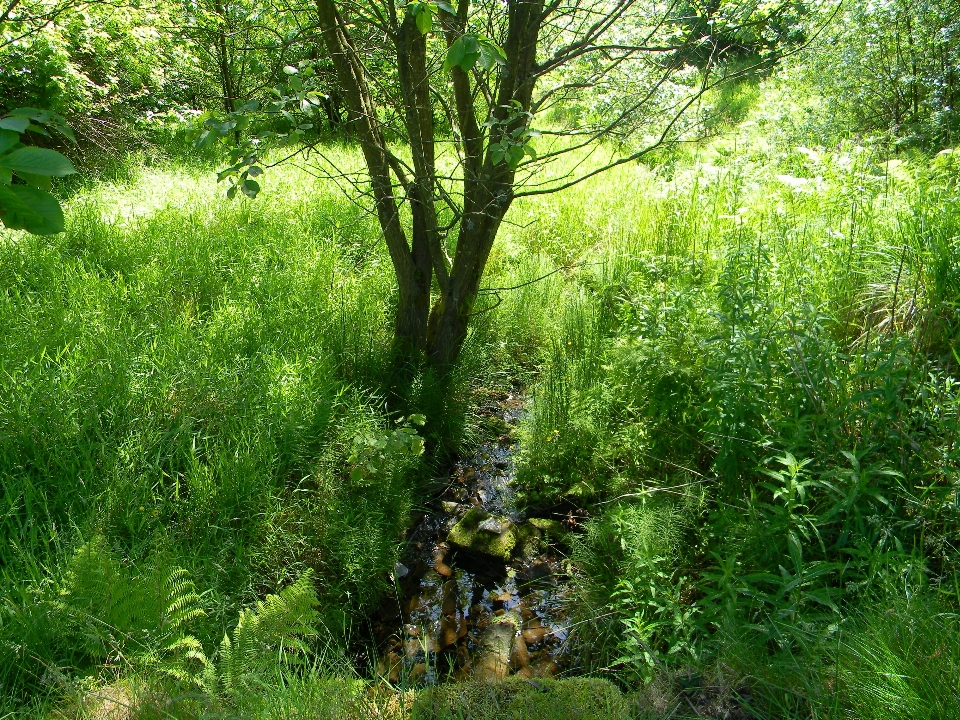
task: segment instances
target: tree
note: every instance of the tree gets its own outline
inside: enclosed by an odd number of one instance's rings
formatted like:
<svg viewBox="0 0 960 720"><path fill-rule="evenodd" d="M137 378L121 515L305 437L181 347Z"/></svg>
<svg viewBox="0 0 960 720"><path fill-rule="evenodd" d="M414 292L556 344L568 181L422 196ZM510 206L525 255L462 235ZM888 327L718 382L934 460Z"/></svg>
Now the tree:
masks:
<svg viewBox="0 0 960 720"><path fill-rule="evenodd" d="M325 173L366 196L373 203L397 279L396 344L407 352L424 353L433 367L449 368L459 356L480 289L484 269L506 213L517 198L560 191L616 165L634 161L666 143L680 141L699 118L692 110L703 94L722 79L723 48L708 34L694 37L673 18L677 5L635 0L463 0L455 7L441 0L398 4L393 0L314 0L317 29L342 90L352 131L362 151L366 170L361 178L324 162L323 150L304 148ZM233 164L219 175L232 181L228 195L257 195L265 150L291 134L266 133L248 140L233 151ZM311 84L311 67L286 67L290 80L262 109L273 113L312 115L320 100ZM548 174L546 167L569 153L595 151L605 140L620 143L622 152L588 169ZM599 98L575 126L534 131L533 119L573 100L589 103ZM779 7L721 3L718 13L756 24L758 16L782 17ZM201 142L231 134L245 118L242 111L222 122L211 120ZM690 42L708 48L699 70L676 62ZM449 139L438 132L439 117L453 130ZM309 116L292 134L309 125Z"/></svg>
<svg viewBox="0 0 960 720"><path fill-rule="evenodd" d="M840 125L839 130L845 134L852 130L865 133L890 132L901 144L933 148L948 147L955 144L960 130L960 0L853 0L844 4L839 20L824 35L802 67L802 72L824 95L827 117Z"/></svg>

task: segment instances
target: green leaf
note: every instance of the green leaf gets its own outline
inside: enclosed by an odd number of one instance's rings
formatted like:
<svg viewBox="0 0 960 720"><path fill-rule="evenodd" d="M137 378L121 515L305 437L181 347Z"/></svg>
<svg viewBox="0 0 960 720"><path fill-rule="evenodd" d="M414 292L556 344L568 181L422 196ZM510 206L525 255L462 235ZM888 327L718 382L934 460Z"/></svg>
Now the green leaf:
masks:
<svg viewBox="0 0 960 720"><path fill-rule="evenodd" d="M439 8L452 15L456 15L456 9L450 4L441 0L436 0L433 4Z"/></svg>
<svg viewBox="0 0 960 720"><path fill-rule="evenodd" d="M284 73L291 76L296 75L299 71L295 66L287 65L282 68Z"/></svg>
<svg viewBox="0 0 960 720"><path fill-rule="evenodd" d="M524 148L518 145L514 145L507 150L506 157L507 163L511 169L515 170L524 156Z"/></svg>
<svg viewBox="0 0 960 720"><path fill-rule="evenodd" d="M254 165L249 168L248 172L250 177L255 177L263 175L264 171L261 167Z"/></svg>
<svg viewBox="0 0 960 720"><path fill-rule="evenodd" d="M532 145L528 143L523 146L524 153L529 156L532 160L536 160L538 156L535 149Z"/></svg>
<svg viewBox="0 0 960 720"><path fill-rule="evenodd" d="M489 70L496 64L506 66L506 57L504 51L496 44L486 38L479 38L479 48L480 54L479 63L483 69Z"/></svg>
<svg viewBox="0 0 960 720"><path fill-rule="evenodd" d="M0 157L0 167L4 167L18 173L22 172L37 175L62 177L76 172L71 162L63 155L50 149L31 147L24 147L13 151L7 155Z"/></svg>
<svg viewBox="0 0 960 720"><path fill-rule="evenodd" d="M0 129L12 131L19 133L25 132L30 125L30 121L28 118L20 117L6 117L0 120Z"/></svg>
<svg viewBox="0 0 960 720"><path fill-rule="evenodd" d="M466 34L461 39L464 45L464 56L460 64L461 69L467 72L472 68L481 55L480 44L478 38L473 35Z"/></svg>
<svg viewBox="0 0 960 720"><path fill-rule="evenodd" d="M0 153L4 153L14 147L19 141L20 137L18 133L10 130L0 130Z"/></svg>
<svg viewBox="0 0 960 720"><path fill-rule="evenodd" d="M12 171L0 168L0 184L4 184L9 185L12 181Z"/></svg>
<svg viewBox="0 0 960 720"><path fill-rule="evenodd" d="M260 186L257 181L250 179L245 179L240 187L243 194L252 199L255 198L260 191Z"/></svg>
<svg viewBox="0 0 960 720"><path fill-rule="evenodd" d="M48 191L52 190L52 183L50 177L20 172L17 174L21 179L29 185Z"/></svg>
<svg viewBox="0 0 960 720"><path fill-rule="evenodd" d="M39 123L46 123L59 117L48 111L31 108L18 108L13 110L8 114L11 116L24 117Z"/></svg>
<svg viewBox="0 0 960 720"><path fill-rule="evenodd" d="M298 76L294 75L289 77L288 82L288 86L297 93L303 89L303 84L301 80Z"/></svg>
<svg viewBox="0 0 960 720"><path fill-rule="evenodd" d="M448 51L444 64L444 68L449 70L455 67L460 67L464 72L468 72L480 57L480 45L476 36L468 34L464 34L453 43Z"/></svg>
<svg viewBox="0 0 960 720"><path fill-rule="evenodd" d="M226 194L227 198L232 200L236 196L237 190L237 185L233 185L227 190Z"/></svg>
<svg viewBox="0 0 960 720"><path fill-rule="evenodd" d="M444 69L449 70L456 66L460 66L465 54L465 49L462 36L456 40L449 48L444 63Z"/></svg>
<svg viewBox="0 0 960 720"><path fill-rule="evenodd" d="M420 9L414 13L417 26L421 33L421 34L425 35L431 31L433 27L433 15L432 8L427 3L418 3Z"/></svg>
<svg viewBox="0 0 960 720"><path fill-rule="evenodd" d="M48 235L62 232L65 227L64 217L59 203L55 197L46 191L21 185L17 186L0 184L0 219L7 228L25 230L31 234Z"/></svg>

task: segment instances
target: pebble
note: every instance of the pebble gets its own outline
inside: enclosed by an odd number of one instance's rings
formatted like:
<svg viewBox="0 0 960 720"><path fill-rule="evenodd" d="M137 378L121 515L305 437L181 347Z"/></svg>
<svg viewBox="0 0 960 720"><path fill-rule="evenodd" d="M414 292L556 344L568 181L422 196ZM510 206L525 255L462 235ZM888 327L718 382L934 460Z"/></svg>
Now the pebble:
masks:
<svg viewBox="0 0 960 720"><path fill-rule="evenodd" d="M542 642L548 633L548 629L543 627L536 627L534 628L530 628L523 630L522 635L525 641L529 644L536 644Z"/></svg>
<svg viewBox="0 0 960 720"><path fill-rule="evenodd" d="M527 646L521 635L514 638L510 661L512 667L516 670L526 668L530 663L530 658Z"/></svg>
<svg viewBox="0 0 960 720"><path fill-rule="evenodd" d="M450 580L443 584L443 594L441 612L444 615L453 615L458 609L457 585L455 580Z"/></svg>
<svg viewBox="0 0 960 720"><path fill-rule="evenodd" d="M440 621L440 631L438 635L437 642L438 649L444 649L454 644L458 639L458 623L452 619L444 617Z"/></svg>
<svg viewBox="0 0 960 720"><path fill-rule="evenodd" d="M395 683L399 681L402 664L402 658L396 652L389 652L378 660L378 674L383 677L387 677L391 683Z"/></svg>
<svg viewBox="0 0 960 720"><path fill-rule="evenodd" d="M423 677L426 673L427 667L425 663L417 663L412 667L408 678L410 682L416 682Z"/></svg>
<svg viewBox="0 0 960 720"><path fill-rule="evenodd" d="M558 664L551 657L544 657L546 658L541 658L534 668L535 675L541 677L549 677L555 675L560 669Z"/></svg>

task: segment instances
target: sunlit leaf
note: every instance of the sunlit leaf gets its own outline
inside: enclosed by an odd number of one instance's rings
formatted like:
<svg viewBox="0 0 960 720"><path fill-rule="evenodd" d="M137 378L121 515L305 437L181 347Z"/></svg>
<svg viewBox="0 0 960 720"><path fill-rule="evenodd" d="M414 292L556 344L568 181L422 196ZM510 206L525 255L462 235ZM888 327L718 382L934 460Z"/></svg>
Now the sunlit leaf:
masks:
<svg viewBox="0 0 960 720"><path fill-rule="evenodd" d="M0 158L0 166L18 173L22 172L37 175L61 177L76 173L75 169L70 161L60 153L50 149L33 147L22 147Z"/></svg>
<svg viewBox="0 0 960 720"><path fill-rule="evenodd" d="M420 10L416 13L415 18L417 26L421 33L422 34L427 34L433 29L433 14L431 9L428 4L420 4Z"/></svg>

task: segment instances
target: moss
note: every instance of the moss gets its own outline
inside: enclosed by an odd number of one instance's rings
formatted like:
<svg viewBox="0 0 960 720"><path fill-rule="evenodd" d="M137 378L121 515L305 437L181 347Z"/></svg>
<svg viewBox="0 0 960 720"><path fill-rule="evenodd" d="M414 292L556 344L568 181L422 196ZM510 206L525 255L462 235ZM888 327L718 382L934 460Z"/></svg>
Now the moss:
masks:
<svg viewBox="0 0 960 720"><path fill-rule="evenodd" d="M560 540L564 539L569 534L560 521L542 518L529 518L528 523L547 535L555 539Z"/></svg>
<svg viewBox="0 0 960 720"><path fill-rule="evenodd" d="M516 527L506 519L498 518L504 528L500 534L479 530L479 525L491 515L478 508L472 508L450 531L447 538L450 543L459 547L478 553L498 558L505 562L509 561L518 538Z"/></svg>
<svg viewBox="0 0 960 720"><path fill-rule="evenodd" d="M475 681L439 686L422 691L416 698L412 715L413 720L457 720L468 717L479 720L620 720L628 717L628 702L613 684L605 680L585 678L526 680L514 677L498 682Z"/></svg>

